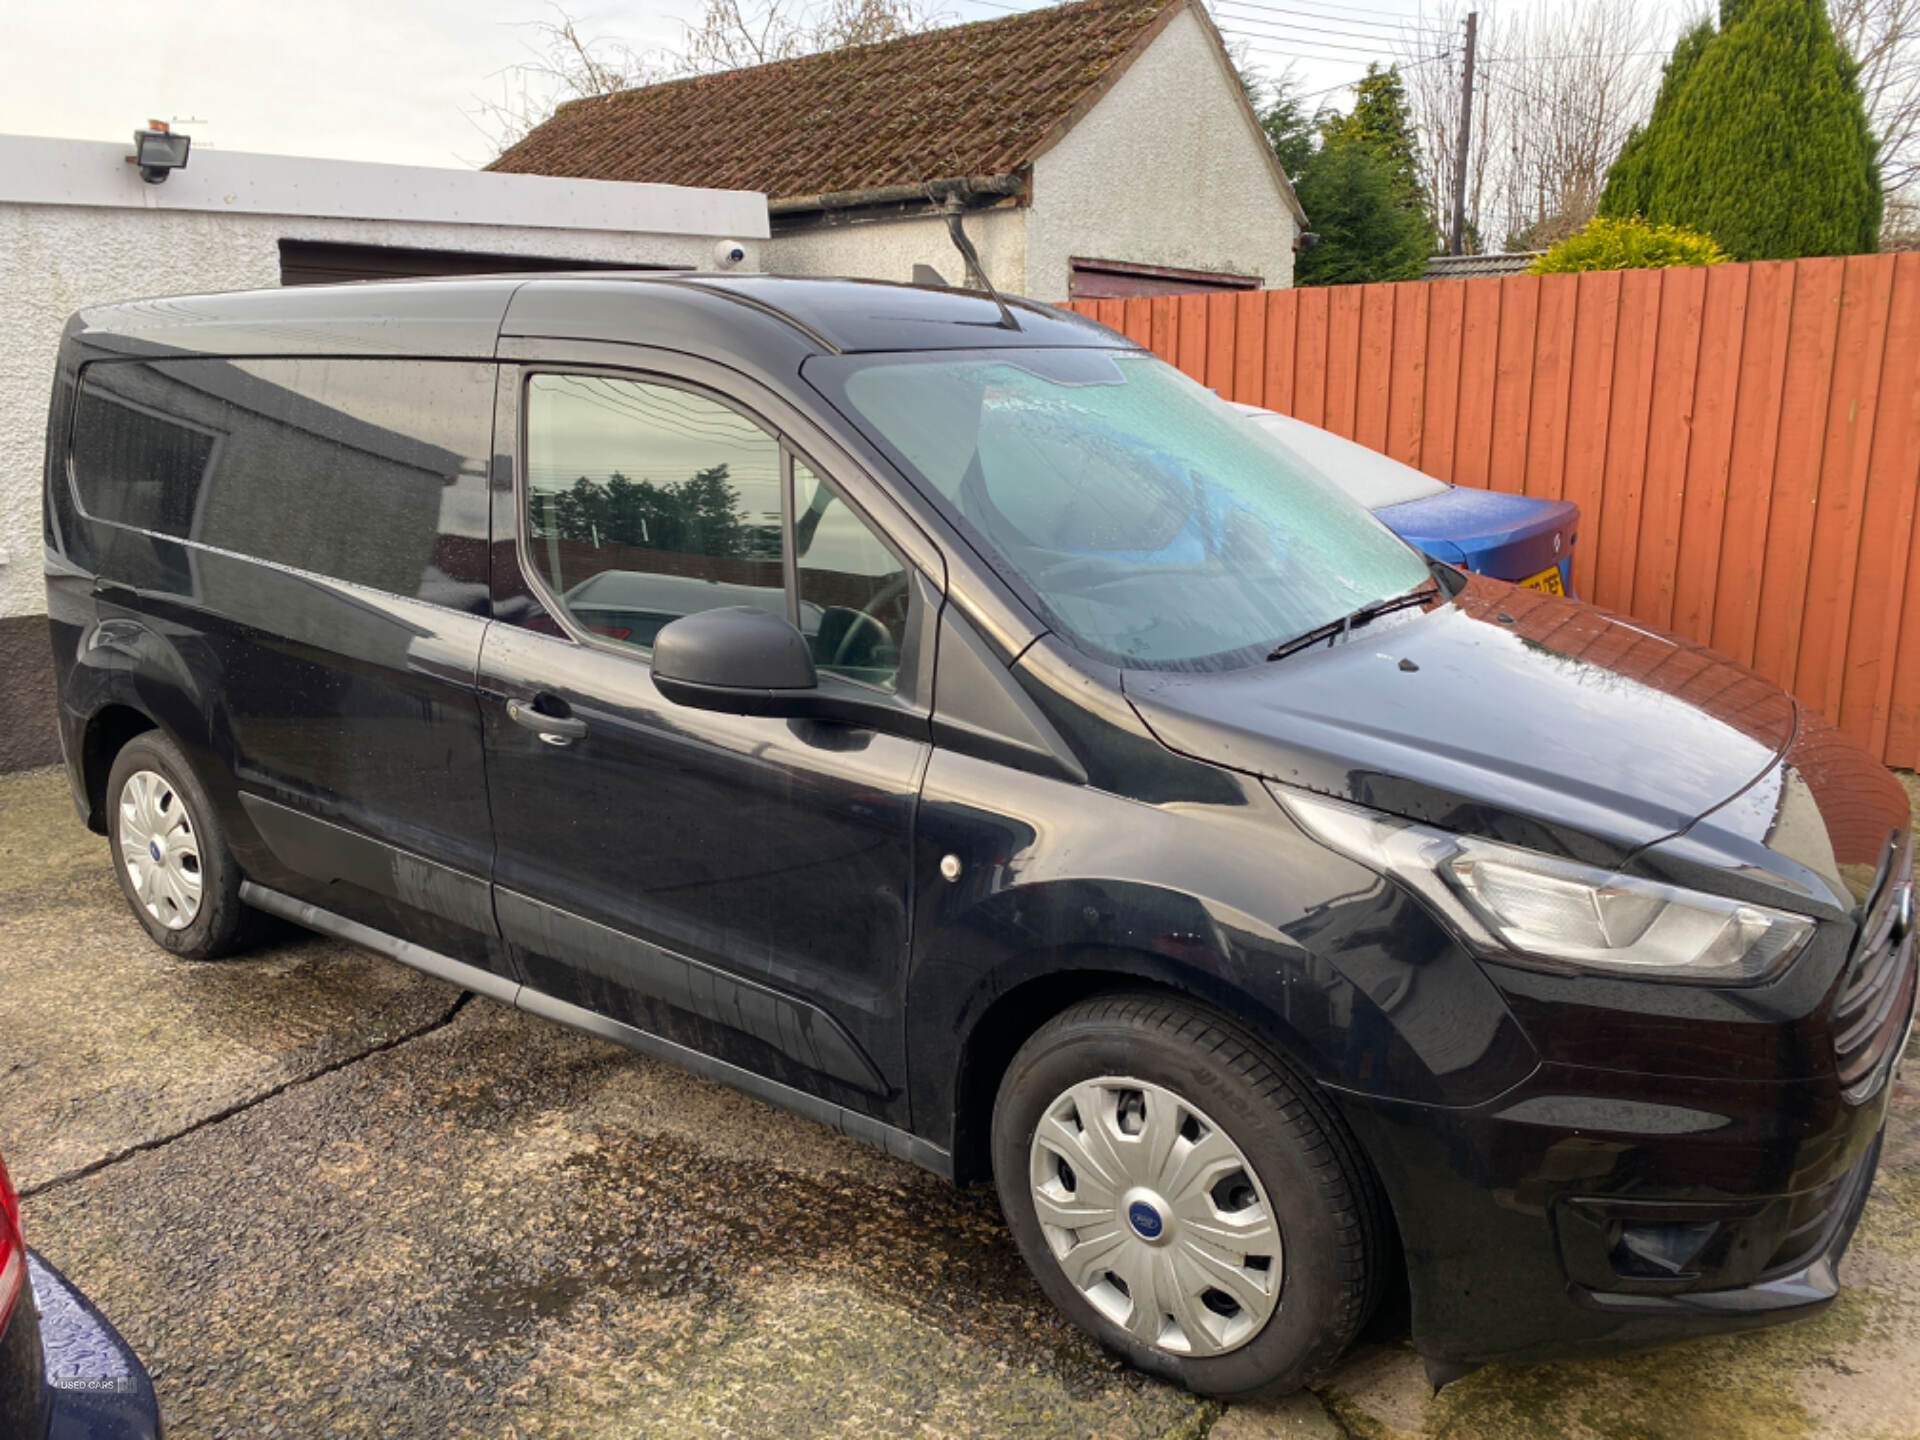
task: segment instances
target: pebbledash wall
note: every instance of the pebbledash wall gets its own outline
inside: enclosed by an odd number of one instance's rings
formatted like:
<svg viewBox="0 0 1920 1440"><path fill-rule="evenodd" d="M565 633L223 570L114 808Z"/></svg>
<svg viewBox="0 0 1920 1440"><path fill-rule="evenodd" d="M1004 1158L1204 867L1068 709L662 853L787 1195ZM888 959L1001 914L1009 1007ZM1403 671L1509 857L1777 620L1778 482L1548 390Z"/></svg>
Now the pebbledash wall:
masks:
<svg viewBox="0 0 1920 1440"><path fill-rule="evenodd" d="M1247 275L1268 289L1290 286L1301 215L1238 91L1238 78L1199 16L1190 9L1178 12L1104 95L1033 161L1030 200L968 213L964 224L992 281L1002 290L1057 304L1069 299L1071 262L1075 257ZM772 241L767 268L789 274L862 276L907 282L922 262L957 284L966 273L942 217L828 221L786 229Z"/></svg>
<svg viewBox="0 0 1920 1440"><path fill-rule="evenodd" d="M765 198L752 193L309 159L195 149L188 166L157 187L141 182L123 144L0 136L0 270L8 289L0 314L0 770L57 761L50 648L45 622L40 508L47 407L59 339L69 315L86 306L123 299L278 286L282 239L708 269L717 239L740 240L749 252L744 269L757 269L768 231Z"/></svg>

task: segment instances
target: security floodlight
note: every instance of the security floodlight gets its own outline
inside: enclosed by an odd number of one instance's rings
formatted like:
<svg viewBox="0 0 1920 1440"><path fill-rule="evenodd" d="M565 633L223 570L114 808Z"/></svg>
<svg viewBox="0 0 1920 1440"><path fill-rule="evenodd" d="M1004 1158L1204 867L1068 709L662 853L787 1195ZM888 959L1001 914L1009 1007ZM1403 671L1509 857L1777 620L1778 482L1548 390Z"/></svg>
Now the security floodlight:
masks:
<svg viewBox="0 0 1920 1440"><path fill-rule="evenodd" d="M171 170L183 168L187 165L191 140L189 135L172 133L166 122L150 120L148 128L134 131L135 154L132 158L139 168L142 179L150 184L163 184Z"/></svg>

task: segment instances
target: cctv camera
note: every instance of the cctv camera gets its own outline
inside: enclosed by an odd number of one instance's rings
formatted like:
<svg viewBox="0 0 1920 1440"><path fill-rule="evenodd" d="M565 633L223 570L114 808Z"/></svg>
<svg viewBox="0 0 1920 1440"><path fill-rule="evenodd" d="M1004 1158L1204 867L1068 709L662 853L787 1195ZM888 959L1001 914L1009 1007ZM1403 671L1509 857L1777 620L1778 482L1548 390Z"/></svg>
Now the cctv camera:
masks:
<svg viewBox="0 0 1920 1440"><path fill-rule="evenodd" d="M732 240L721 240L714 245L713 256L716 266L721 269L730 269L744 262L747 254L745 246L740 242Z"/></svg>

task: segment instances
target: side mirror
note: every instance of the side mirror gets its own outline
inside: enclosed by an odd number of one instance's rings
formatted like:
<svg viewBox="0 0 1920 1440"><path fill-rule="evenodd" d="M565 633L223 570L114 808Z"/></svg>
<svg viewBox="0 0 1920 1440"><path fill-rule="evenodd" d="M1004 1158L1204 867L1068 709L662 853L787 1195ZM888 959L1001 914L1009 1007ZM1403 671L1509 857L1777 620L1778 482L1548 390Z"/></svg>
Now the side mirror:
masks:
<svg viewBox="0 0 1920 1440"><path fill-rule="evenodd" d="M698 612L669 622L655 635L651 665L653 682L661 694L678 705L738 715L781 716L812 714L818 691L817 675L807 641L793 625L780 616L752 607L728 607Z"/></svg>

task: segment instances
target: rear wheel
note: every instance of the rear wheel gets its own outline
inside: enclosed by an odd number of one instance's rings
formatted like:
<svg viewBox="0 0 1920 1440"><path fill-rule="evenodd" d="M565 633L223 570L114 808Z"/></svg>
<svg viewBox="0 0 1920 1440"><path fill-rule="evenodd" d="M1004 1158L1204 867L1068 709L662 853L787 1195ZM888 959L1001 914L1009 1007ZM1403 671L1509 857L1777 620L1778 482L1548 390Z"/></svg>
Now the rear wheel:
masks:
<svg viewBox="0 0 1920 1440"><path fill-rule="evenodd" d="M996 1185L1014 1237L1050 1298L1074 1320L1130 1363L1201 1393L1226 1397L1286 1393L1313 1381L1336 1360L1364 1323L1377 1297L1383 1214L1372 1177L1320 1094L1226 1018L1184 1002L1152 996L1114 996L1077 1004L1041 1028L1014 1057L998 1091L992 1139Z"/></svg>
<svg viewBox="0 0 1920 1440"><path fill-rule="evenodd" d="M209 959L228 955L252 940L256 915L239 900L240 872L215 821L210 803L176 744L155 730L129 740L116 757L107 783L107 820L117 878L135 916L159 945L188 958Z"/></svg>

